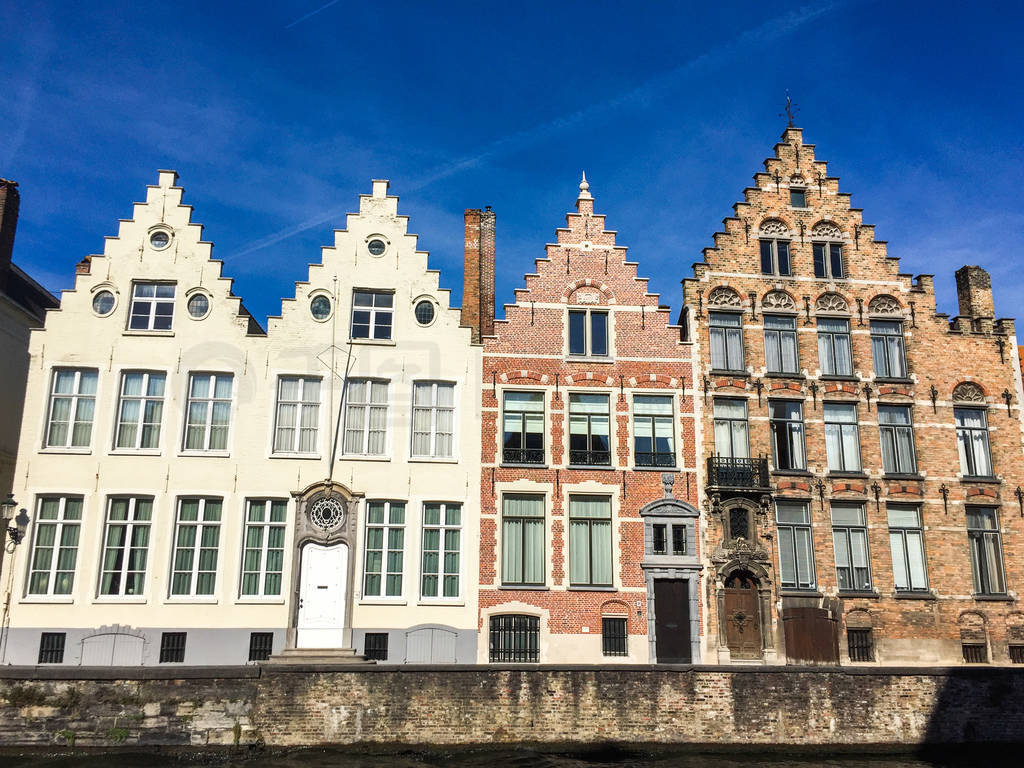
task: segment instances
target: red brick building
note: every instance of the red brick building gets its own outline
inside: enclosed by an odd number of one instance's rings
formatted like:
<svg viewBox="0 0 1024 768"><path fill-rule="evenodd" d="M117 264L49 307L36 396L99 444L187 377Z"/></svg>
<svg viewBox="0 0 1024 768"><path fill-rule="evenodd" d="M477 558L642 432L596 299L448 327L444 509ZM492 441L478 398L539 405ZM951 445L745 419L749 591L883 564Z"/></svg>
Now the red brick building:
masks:
<svg viewBox="0 0 1024 768"><path fill-rule="evenodd" d="M481 661L562 663L701 661L701 564L690 343L680 341L680 330L641 277L595 207L584 177L575 209L526 280L489 334L487 296L493 296L493 213L466 211L466 294L463 323L483 329L484 357L480 595L481 627L490 644L481 644Z"/></svg>
<svg viewBox="0 0 1024 768"><path fill-rule="evenodd" d="M996 319L988 273L976 266L956 271L960 315L952 318L937 312L931 275L905 275L833 177L798 128L789 127L700 262L683 285L685 328L699 355L703 481L708 537L708 661L922 663L1024 662L1024 619L1018 594L1024 586L1024 471L1022 464L1020 368L1013 321Z"/></svg>

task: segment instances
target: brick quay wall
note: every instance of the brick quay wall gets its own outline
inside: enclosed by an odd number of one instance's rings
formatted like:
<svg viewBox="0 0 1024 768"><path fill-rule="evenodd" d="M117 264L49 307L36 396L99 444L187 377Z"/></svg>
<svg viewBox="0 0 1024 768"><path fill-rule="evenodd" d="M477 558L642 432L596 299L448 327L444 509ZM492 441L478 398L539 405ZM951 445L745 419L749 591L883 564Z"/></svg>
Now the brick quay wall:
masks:
<svg viewBox="0 0 1024 768"><path fill-rule="evenodd" d="M0 747L88 747L92 748L237 746L402 745L437 746L526 743L551 745L644 744L911 746L918 744L1024 742L1024 670L972 668L929 669L865 668L849 669L682 667L557 667L537 669L464 667L380 668L370 670L243 668L131 669L116 668L67 670L8 667L0 670Z"/></svg>

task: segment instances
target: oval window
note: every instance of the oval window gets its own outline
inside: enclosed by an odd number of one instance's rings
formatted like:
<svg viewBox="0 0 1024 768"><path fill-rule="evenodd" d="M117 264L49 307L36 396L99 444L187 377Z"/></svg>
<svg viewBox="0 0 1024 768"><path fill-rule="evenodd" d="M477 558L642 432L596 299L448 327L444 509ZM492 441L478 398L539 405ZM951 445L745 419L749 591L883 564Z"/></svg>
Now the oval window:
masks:
<svg viewBox="0 0 1024 768"><path fill-rule="evenodd" d="M94 297L92 304L94 312L100 316L107 316L112 312L115 304L115 298L113 293L106 290L98 292Z"/></svg>
<svg viewBox="0 0 1024 768"><path fill-rule="evenodd" d="M164 249L170 244L170 234L165 231L155 231L150 236L150 242L153 248L158 249Z"/></svg>
<svg viewBox="0 0 1024 768"><path fill-rule="evenodd" d="M310 307L311 313L315 320L322 321L329 317L331 310L331 303L328 297L322 295L318 295L311 300Z"/></svg>
<svg viewBox="0 0 1024 768"><path fill-rule="evenodd" d="M416 319L419 324L424 326L428 325L433 321L435 313L434 306L432 302L428 300L422 300L416 304L414 312Z"/></svg>
<svg viewBox="0 0 1024 768"><path fill-rule="evenodd" d="M196 319L200 319L204 317L208 314L210 307L210 303L208 297L204 294L198 293L188 298L187 307L190 316Z"/></svg>
<svg viewBox="0 0 1024 768"><path fill-rule="evenodd" d="M386 251L386 245L384 241L378 238L370 240L367 246L370 253L375 256L380 256Z"/></svg>

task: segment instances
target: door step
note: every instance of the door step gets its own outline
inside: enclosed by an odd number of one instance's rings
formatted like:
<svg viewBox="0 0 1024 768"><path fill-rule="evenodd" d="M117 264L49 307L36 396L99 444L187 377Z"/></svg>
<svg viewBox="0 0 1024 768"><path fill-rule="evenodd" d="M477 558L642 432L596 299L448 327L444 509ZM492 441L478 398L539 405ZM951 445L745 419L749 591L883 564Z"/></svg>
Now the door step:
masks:
<svg viewBox="0 0 1024 768"><path fill-rule="evenodd" d="M271 656L265 663L269 665L374 665L375 661L367 660L365 656L357 654L353 648L288 648L277 654Z"/></svg>

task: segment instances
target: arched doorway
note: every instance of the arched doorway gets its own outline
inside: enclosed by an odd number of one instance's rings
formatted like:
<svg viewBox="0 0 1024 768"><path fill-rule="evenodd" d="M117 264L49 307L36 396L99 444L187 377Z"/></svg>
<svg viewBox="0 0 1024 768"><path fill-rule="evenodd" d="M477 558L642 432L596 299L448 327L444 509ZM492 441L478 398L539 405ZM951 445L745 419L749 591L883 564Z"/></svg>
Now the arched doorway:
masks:
<svg viewBox="0 0 1024 768"><path fill-rule="evenodd" d="M723 622L725 626L726 642L732 659L762 659L763 640L759 601L759 592L760 582L749 570L735 570L726 577L723 591Z"/></svg>

